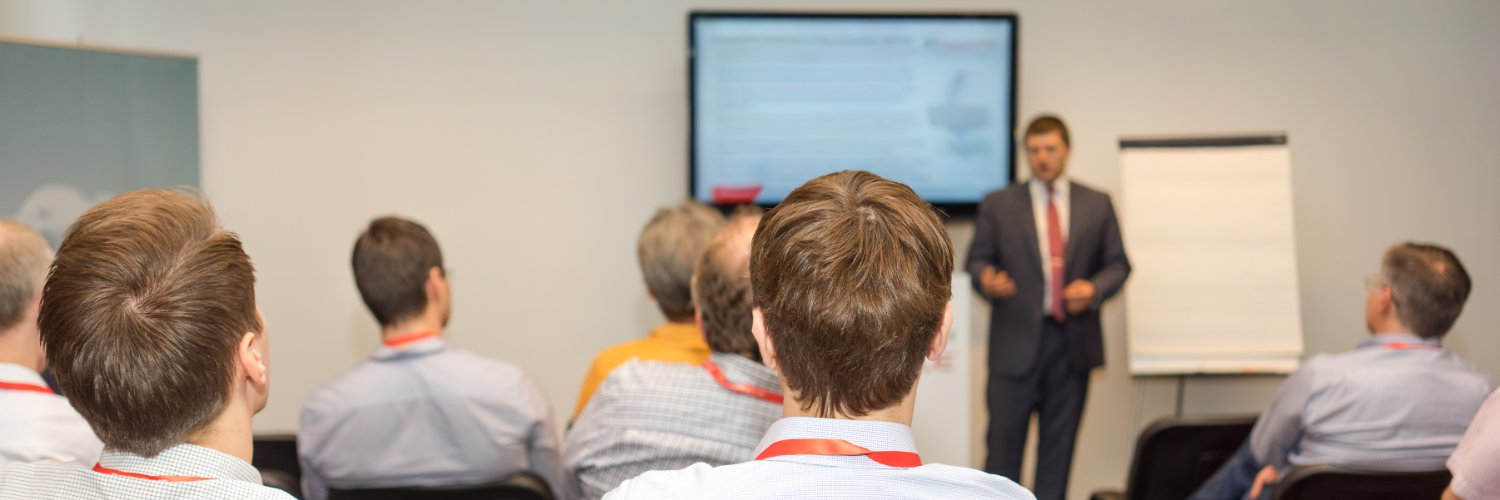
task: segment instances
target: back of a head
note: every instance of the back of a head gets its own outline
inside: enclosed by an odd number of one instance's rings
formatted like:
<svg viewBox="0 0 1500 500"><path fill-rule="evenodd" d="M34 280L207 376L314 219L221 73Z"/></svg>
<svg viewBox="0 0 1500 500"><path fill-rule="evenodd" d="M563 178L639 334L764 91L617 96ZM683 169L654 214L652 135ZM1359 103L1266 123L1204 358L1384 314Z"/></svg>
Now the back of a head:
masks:
<svg viewBox="0 0 1500 500"><path fill-rule="evenodd" d="M761 216L759 207L739 209L725 227L706 247L695 269L692 282L693 300L702 316L703 333L707 343L712 351L747 355L759 362L760 353L751 330L753 302L749 273L749 259L751 240Z"/></svg>
<svg viewBox="0 0 1500 500"><path fill-rule="evenodd" d="M724 217L711 207L692 201L686 201L675 206L659 209L643 229L639 237L637 250L639 264L647 286L663 314L671 321L689 321L694 313L690 287L693 269L707 243L718 233L725 223Z"/></svg>
<svg viewBox="0 0 1500 500"><path fill-rule="evenodd" d="M352 257L352 265L357 286L364 302L382 326L389 326L421 314L427 306L426 285L431 268L443 269L443 257L436 240L424 226L413 221L396 217L381 217L371 221L365 231L357 239Z"/></svg>
<svg viewBox="0 0 1500 500"><path fill-rule="evenodd" d="M1470 277L1462 264L1452 251L1437 245L1409 242L1393 246L1383 255L1382 272L1391 287L1396 306L1397 318L1419 336L1433 338L1445 336L1459 316L1471 290Z"/></svg>
<svg viewBox="0 0 1500 500"><path fill-rule="evenodd" d="M39 323L47 359L65 393L108 448L150 456L179 443L214 420L224 409L235 372L233 360L242 336L262 329L255 306L254 269L237 236L219 227L210 205L191 195L169 190L142 190L115 197L88 210L67 231L45 285Z"/></svg>
<svg viewBox="0 0 1500 500"><path fill-rule="evenodd" d="M27 308L40 292L52 257L52 253L45 239L33 229L15 222L0 219L0 332L6 331L19 324L27 314Z"/></svg>
<svg viewBox="0 0 1500 500"><path fill-rule="evenodd" d="M897 404L913 388L951 299L952 244L936 212L907 186L863 171L847 171L822 176L797 188L762 220L754 236L750 267L756 306L761 309L785 384L799 395L805 409L816 408L817 414L859 416Z"/></svg>

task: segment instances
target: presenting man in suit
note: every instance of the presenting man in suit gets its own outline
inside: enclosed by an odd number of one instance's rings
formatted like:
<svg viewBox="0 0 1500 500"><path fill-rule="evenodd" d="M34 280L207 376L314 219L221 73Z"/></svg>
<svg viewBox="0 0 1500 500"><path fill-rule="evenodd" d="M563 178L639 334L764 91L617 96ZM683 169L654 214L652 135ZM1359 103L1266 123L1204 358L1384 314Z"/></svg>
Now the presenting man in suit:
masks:
<svg viewBox="0 0 1500 500"><path fill-rule="evenodd" d="M1064 499L1077 433L1087 392L1090 370L1103 364L1103 344L1099 311L1101 303L1119 292L1130 271L1110 196L1069 180L1065 174L1071 144L1066 126L1058 117L1043 115L1031 121L1024 134L1024 146L1032 178L987 196L980 205L973 242L966 263L974 287L992 303L987 400L990 415L985 470L1018 481L1031 413L1038 413L1039 437L1034 491L1039 500Z"/></svg>

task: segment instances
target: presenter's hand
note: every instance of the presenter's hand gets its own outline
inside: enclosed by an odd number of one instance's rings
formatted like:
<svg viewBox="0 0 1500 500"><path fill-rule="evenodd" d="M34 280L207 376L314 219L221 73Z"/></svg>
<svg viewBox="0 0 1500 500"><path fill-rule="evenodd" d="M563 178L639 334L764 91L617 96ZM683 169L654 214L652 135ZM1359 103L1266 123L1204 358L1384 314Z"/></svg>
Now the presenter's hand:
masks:
<svg viewBox="0 0 1500 500"><path fill-rule="evenodd" d="M1093 284L1087 280L1079 279L1070 283L1064 288L1063 293L1065 304L1065 308L1068 313L1074 315L1080 314L1089 308L1094 298L1096 292Z"/></svg>
<svg viewBox="0 0 1500 500"><path fill-rule="evenodd" d="M1279 473L1273 466L1267 465L1257 475L1249 493L1248 498L1254 499L1259 498L1262 491L1265 487L1276 483L1279 479Z"/></svg>
<svg viewBox="0 0 1500 500"><path fill-rule="evenodd" d="M986 295L993 299L999 300L1008 299L1014 296L1016 292L1015 283L1006 272L996 270L992 267L987 266L981 276L981 285Z"/></svg>

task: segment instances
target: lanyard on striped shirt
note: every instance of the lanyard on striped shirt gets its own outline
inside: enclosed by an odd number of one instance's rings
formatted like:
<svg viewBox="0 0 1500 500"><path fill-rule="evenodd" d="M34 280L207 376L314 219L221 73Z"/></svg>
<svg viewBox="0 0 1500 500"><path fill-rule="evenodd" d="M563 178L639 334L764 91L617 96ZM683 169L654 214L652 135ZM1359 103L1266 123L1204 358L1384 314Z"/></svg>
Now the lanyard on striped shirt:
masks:
<svg viewBox="0 0 1500 500"><path fill-rule="evenodd" d="M383 342L386 347L397 348L413 343L432 338L440 336L436 332L423 331L385 339Z"/></svg>
<svg viewBox="0 0 1500 500"><path fill-rule="evenodd" d="M191 482L209 480L215 479L207 477L169 475L157 476L128 472L104 467L100 464L96 463L92 470L97 473L155 481L178 482Z"/></svg>
<svg viewBox="0 0 1500 500"><path fill-rule="evenodd" d="M918 467L922 465L920 457L917 453L902 451L873 451L841 439L789 439L773 442L755 460L763 460L775 457L789 455L857 456L865 456L871 460L886 466L904 468Z"/></svg>
<svg viewBox="0 0 1500 500"><path fill-rule="evenodd" d="M0 381L0 390L5 390L27 392L34 392L48 394L57 394L49 386L19 382L10 382Z"/></svg>
<svg viewBox="0 0 1500 500"><path fill-rule="evenodd" d="M737 384L730 382L719 367L711 359L705 361L702 367L709 372L718 384L733 392L746 395L772 403L778 404L782 404L784 400L782 394L770 391L748 384Z"/></svg>

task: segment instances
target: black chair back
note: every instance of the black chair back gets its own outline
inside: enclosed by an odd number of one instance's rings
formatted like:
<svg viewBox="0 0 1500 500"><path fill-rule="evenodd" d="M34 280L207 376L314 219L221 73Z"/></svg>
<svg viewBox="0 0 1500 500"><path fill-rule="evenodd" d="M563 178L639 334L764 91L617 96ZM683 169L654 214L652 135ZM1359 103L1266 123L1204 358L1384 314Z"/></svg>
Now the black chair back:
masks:
<svg viewBox="0 0 1500 500"><path fill-rule="evenodd" d="M535 474L522 471L497 482L475 485L379 488L363 489L330 489L327 500L555 500L553 495L545 480Z"/></svg>
<svg viewBox="0 0 1500 500"><path fill-rule="evenodd" d="M1446 470L1415 472L1381 472L1356 470L1327 465L1294 467L1284 472L1275 490L1274 498L1278 500L1383 500L1438 499L1451 481L1451 474Z"/></svg>
<svg viewBox="0 0 1500 500"><path fill-rule="evenodd" d="M1257 416L1236 416L1232 417L1167 417L1155 421L1139 436L1127 481L1126 498L1133 500L1181 500L1191 494L1221 467L1247 439L1256 421Z"/></svg>
<svg viewBox="0 0 1500 500"><path fill-rule="evenodd" d="M284 434L282 435L256 435L253 440L253 450L252 465L260 471L265 484L285 491L297 498L301 498L300 482L301 474L300 463L298 459L296 435Z"/></svg>

